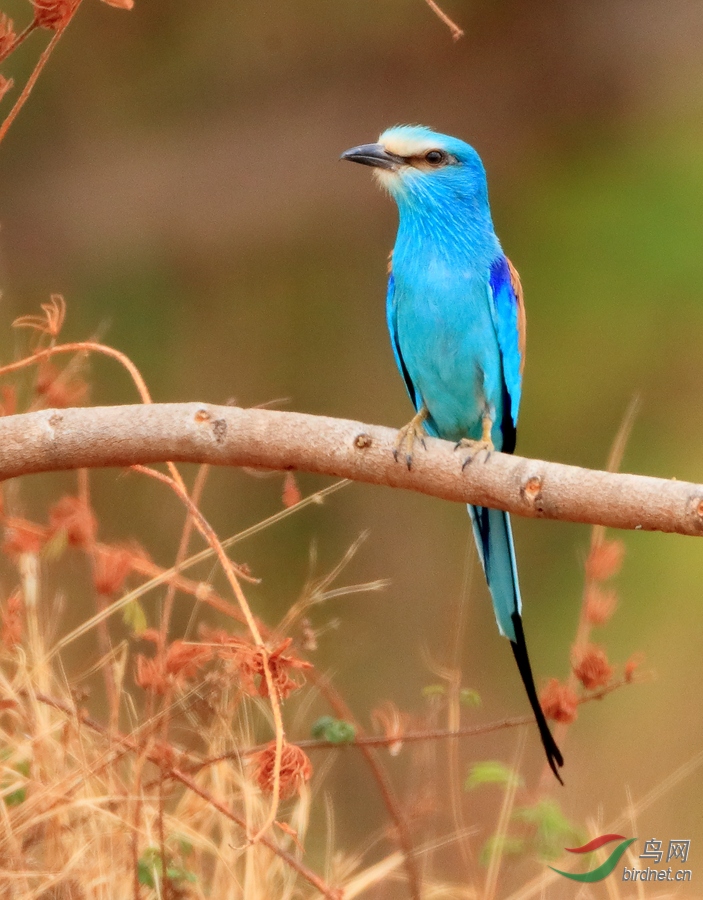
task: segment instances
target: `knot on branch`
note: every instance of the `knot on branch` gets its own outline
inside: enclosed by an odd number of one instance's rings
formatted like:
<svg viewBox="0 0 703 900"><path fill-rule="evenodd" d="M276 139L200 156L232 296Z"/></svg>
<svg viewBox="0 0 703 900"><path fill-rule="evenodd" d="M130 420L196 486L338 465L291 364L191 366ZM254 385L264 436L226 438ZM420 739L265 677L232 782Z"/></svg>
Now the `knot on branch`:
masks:
<svg viewBox="0 0 703 900"><path fill-rule="evenodd" d="M225 439L227 432L227 421L223 418L219 418L215 419L210 411L203 407L199 407L194 416L194 421L198 424L210 424L211 429L217 443L222 443Z"/></svg>

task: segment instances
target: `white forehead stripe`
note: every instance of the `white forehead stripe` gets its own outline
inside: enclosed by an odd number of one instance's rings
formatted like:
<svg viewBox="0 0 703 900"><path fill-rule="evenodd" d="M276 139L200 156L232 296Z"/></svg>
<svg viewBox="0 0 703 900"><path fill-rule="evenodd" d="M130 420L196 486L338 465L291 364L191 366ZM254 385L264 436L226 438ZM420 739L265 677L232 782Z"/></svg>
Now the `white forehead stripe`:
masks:
<svg viewBox="0 0 703 900"><path fill-rule="evenodd" d="M420 139L398 134L392 134L387 136L383 135L379 138L379 142L387 152L405 158L423 155L423 154L432 149L437 149L437 144L436 140L429 138Z"/></svg>

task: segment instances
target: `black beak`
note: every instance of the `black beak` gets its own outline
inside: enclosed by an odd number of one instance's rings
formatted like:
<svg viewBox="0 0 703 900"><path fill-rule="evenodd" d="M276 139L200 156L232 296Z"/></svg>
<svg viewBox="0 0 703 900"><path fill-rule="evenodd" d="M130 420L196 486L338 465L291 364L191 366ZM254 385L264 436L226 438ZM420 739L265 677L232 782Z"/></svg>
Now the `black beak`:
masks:
<svg viewBox="0 0 703 900"><path fill-rule="evenodd" d="M397 168L405 163L405 160L401 157L388 152L381 144L365 144L350 149L346 151L341 155L340 159L347 160L369 166L392 170Z"/></svg>

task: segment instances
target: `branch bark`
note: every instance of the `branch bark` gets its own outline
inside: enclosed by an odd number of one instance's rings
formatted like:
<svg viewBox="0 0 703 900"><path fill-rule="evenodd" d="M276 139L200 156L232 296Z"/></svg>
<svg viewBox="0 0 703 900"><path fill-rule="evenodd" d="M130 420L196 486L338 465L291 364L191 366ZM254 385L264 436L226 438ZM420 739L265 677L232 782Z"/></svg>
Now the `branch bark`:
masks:
<svg viewBox="0 0 703 900"><path fill-rule="evenodd" d="M417 445L411 470L393 458L396 430L345 420L281 411L185 403L45 410L0 418L0 480L34 473L81 468L118 467L170 461L304 471L411 490L443 499L504 509L519 515L624 528L703 535L703 485L644 476L604 472L494 452L487 461L482 451L462 470L466 450L455 451L451 443L427 437L425 449Z"/></svg>

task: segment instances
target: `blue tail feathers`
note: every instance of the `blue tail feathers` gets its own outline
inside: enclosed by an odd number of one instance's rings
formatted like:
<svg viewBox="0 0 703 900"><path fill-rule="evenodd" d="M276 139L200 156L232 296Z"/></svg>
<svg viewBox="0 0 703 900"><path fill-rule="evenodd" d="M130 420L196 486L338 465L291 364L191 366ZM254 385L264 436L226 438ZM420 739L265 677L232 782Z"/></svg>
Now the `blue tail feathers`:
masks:
<svg viewBox="0 0 703 900"><path fill-rule="evenodd" d="M509 517L505 511L473 506L468 506L479 556L491 594L497 623L501 633L512 641L517 640L512 618L514 612L520 614L522 607L517 576L517 568Z"/></svg>
<svg viewBox="0 0 703 900"><path fill-rule="evenodd" d="M549 765L557 779L563 783L556 766L563 766L563 757L549 729L538 699L531 668L521 618L521 602L513 542L509 516L506 512L482 507L468 506L478 551L492 598L497 623L501 633L509 638L521 677L536 720Z"/></svg>

